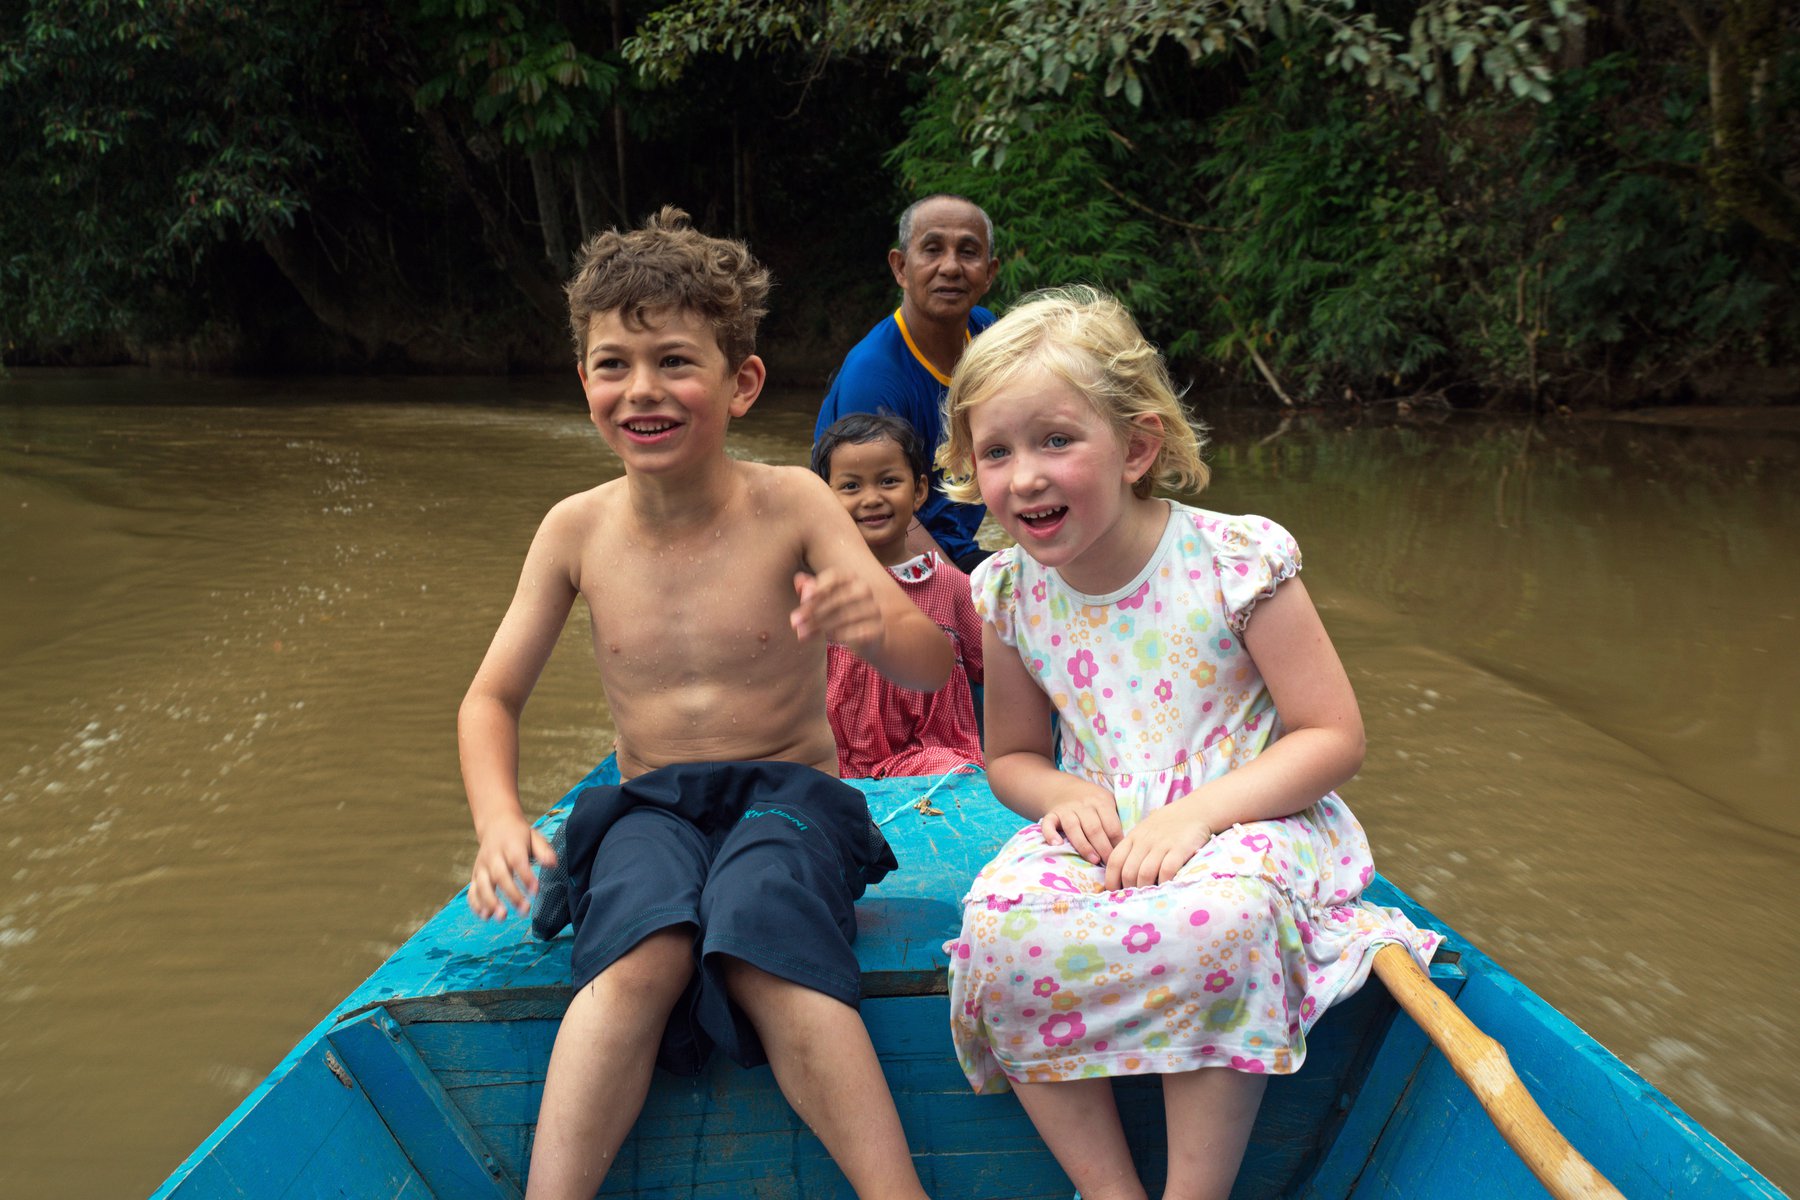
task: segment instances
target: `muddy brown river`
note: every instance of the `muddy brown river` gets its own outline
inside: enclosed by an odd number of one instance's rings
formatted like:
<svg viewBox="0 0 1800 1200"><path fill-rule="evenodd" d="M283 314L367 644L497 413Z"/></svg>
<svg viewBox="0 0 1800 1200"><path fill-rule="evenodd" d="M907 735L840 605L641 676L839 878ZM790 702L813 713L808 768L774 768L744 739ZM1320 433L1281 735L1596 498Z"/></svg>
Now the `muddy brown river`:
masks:
<svg viewBox="0 0 1800 1200"><path fill-rule="evenodd" d="M0 1196L114 1197L148 1193L328 1010L462 884L475 847L457 775L454 710L505 606L535 523L552 502L616 472L571 380L224 380L147 372L18 372L0 381ZM1799 1192L1800 923L1783 915L1800 880L1800 485L1800 434L1752 419L1727 428L1503 420L1294 420L1257 414L1221 419L1206 507L1271 515L1294 531L1306 555L1306 577L1363 702L1371 752L1346 794L1371 834L1380 868L1664 1090L1785 1189ZM610 747L579 611L526 712L522 776L532 803L545 807ZM737 425L732 452L773 463L803 461L817 394L777 391Z"/></svg>

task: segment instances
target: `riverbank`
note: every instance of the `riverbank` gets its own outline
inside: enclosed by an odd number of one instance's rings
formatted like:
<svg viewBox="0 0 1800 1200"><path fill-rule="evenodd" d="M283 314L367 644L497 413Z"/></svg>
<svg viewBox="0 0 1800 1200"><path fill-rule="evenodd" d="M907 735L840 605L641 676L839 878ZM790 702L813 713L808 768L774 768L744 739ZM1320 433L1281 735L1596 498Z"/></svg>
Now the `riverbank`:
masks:
<svg viewBox="0 0 1800 1200"><path fill-rule="evenodd" d="M0 361L0 380L18 372L122 369L208 377L223 385L234 379L337 379L361 394L369 390L354 381L401 378L419 380L494 376L529 385L532 376L561 376L573 365L564 341L541 337L496 340L485 348L464 345L452 356L418 356L398 346L383 358L370 359L327 339L290 343L272 358L258 358L252 348L233 340L153 347L99 344L40 354L31 361ZM1549 393L1539 399L1565 417L1702 428L1800 432L1800 368L1749 365L1697 373L1691 378L1621 384L1599 402L1591 385L1568 405ZM804 336L777 324L763 335L759 351L769 368L769 388L824 393L843 356L867 329L841 312L809 314ZM1525 398L1452 401L1435 391L1423 397L1325 397L1296 404L1296 411L1320 414L1387 412L1401 416L1447 411L1524 412L1530 406ZM1227 375L1211 363L1176 364L1175 376L1188 384L1190 401L1205 410L1284 412L1280 401L1265 385Z"/></svg>
<svg viewBox="0 0 1800 1200"><path fill-rule="evenodd" d="M1790 402L1781 404L1720 406L1677 405L1624 411L1573 414L1584 419L1597 419L1636 424L1703 429L1800 435L1800 403Z"/></svg>

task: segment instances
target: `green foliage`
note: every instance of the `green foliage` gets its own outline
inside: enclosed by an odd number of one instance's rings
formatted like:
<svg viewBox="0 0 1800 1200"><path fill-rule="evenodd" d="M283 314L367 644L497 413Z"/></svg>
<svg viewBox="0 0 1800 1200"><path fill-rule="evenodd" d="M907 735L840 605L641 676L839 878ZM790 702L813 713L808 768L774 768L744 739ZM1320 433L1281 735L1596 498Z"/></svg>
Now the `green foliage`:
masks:
<svg viewBox="0 0 1800 1200"><path fill-rule="evenodd" d="M1408 170L1427 153L1428 124L1418 115L1307 71L1314 47L1308 39L1287 46L1254 72L1238 103L1210 122L1213 150L1197 164L1195 180L1208 188L1212 221L1227 232L1210 233L1201 244L1212 292L1210 356L1239 364L1248 379L1255 369L1253 349L1301 400L1349 387L1368 390L1419 376L1446 357L1442 314L1450 294L1449 276L1464 239L1438 195Z"/></svg>
<svg viewBox="0 0 1800 1200"><path fill-rule="evenodd" d="M1451 316L1468 358L1486 365L1478 381L1488 389L1535 392L1546 385L1566 395L1585 377L1673 377L1723 352L1758 359L1772 346L1797 342L1792 288L1782 286L1780 255L1768 261L1748 227L1715 224L1684 181L1696 178L1709 146L1699 80L1676 73L1664 77L1654 125L1642 122L1644 68L1630 56L1616 53L1562 76L1553 102L1538 111L1516 154L1464 154L1469 173L1462 202L1478 235L1465 267L1469 288ZM1478 126L1461 131L1471 141L1492 135Z"/></svg>
<svg viewBox="0 0 1800 1200"><path fill-rule="evenodd" d="M782 358L800 330L806 371L828 372L890 291L874 257L904 200L930 189L970 194L996 217L1002 266L996 304L1040 285L1085 279L1119 293L1185 372L1223 368L1266 395L1271 381L1299 400L1441 391L1456 399L1670 393L1717 364L1791 363L1800 347L1799 262L1782 215L1800 164L1800 37L1752 0L1712 0L1596 26L1567 55L1590 65L1551 75L1568 17L1558 0L1483 4L1346 0L687 0L610 9L539 0L269 0L13 0L0 42L0 357L80 346L91 357L186 339L230 341L235 322L336 333L348 359L405 365L421 342L459 350L485 321L506 362L560 306L556 275L581 233L678 202L705 228L745 235L782 279L768 341ZM1716 70L1712 50L1741 52L1734 73ZM1736 97L1737 124L1721 121L1719 96Z"/></svg>
<svg viewBox="0 0 1800 1200"><path fill-rule="evenodd" d="M992 301L999 306L1034 288L1073 282L1089 282L1118 294L1142 320L1153 323L1169 312L1171 295L1180 291L1189 263L1162 253L1167 240L1155 221L1131 208L1107 188L1129 154L1107 125L1101 88L1092 80L1071 91L1062 104L1027 111L1005 161L991 168L970 163L954 117L964 99L959 81L939 77L925 99L907 114L907 134L889 157L910 196L942 191L965 195L981 204L995 222L1001 269Z"/></svg>
<svg viewBox="0 0 1800 1200"><path fill-rule="evenodd" d="M626 48L627 57L658 79L677 79L697 54L801 45L823 56L851 53L908 54L963 83L954 118L979 161L991 154L999 165L1038 102L1065 96L1072 83L1099 78L1105 97L1121 95L1134 107L1144 100L1143 70L1166 48L1178 48L1192 67L1212 66L1303 30L1324 38L1323 64L1372 89L1425 99L1431 108L1442 106L1448 82L1461 95L1478 77L1503 94L1547 100L1548 57L1560 46L1564 27L1580 23L1580 10L1567 3L1465 5L1456 0L1422 0L1406 33L1387 26L1355 0L969 0L928 5L917 0L772 0L750 10L730 0L683 0L656 13Z"/></svg>
<svg viewBox="0 0 1800 1200"><path fill-rule="evenodd" d="M474 118L484 126L497 126L505 142L530 149L586 146L601 126L620 78L618 66L580 50L575 39L550 9L499 0L421 0L413 16L425 42L437 46L436 60L443 68L419 87L415 101L422 107L435 107L451 97L470 103Z"/></svg>
<svg viewBox="0 0 1800 1200"><path fill-rule="evenodd" d="M292 103L296 78L327 41L330 23L311 6L274 3L253 8L217 0L30 0L0 41L0 152L10 164L0 191L0 333L8 345L32 336L124 335L131 320L126 298L141 296L156 281L192 280L208 247L226 239L255 238L305 212L310 176L332 139Z"/></svg>

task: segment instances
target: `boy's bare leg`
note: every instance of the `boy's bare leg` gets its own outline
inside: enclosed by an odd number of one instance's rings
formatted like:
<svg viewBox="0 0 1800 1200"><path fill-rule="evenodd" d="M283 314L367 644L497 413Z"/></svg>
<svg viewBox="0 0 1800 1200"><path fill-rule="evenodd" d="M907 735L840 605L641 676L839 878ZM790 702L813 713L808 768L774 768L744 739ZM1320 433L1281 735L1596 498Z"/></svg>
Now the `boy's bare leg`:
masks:
<svg viewBox="0 0 1800 1200"><path fill-rule="evenodd" d="M1110 1079L1102 1077L1066 1081L1028 1083L1012 1079L1012 1087L1040 1135L1084 1200L1146 1200L1147 1195L1137 1173L1117 1110Z"/></svg>
<svg viewBox="0 0 1800 1200"><path fill-rule="evenodd" d="M895 1105L859 1012L835 998L769 974L739 959L725 960L729 992L756 1028L784 1096L829 1152L861 1200L917 1200L925 1196L912 1161Z"/></svg>
<svg viewBox="0 0 1800 1200"><path fill-rule="evenodd" d="M683 925L655 932L617 960L573 997L557 1035L546 1076L527 1182L529 1200L591 1200L640 1112L649 1086L655 1057L670 1011L693 973L693 926Z"/></svg>
<svg viewBox="0 0 1800 1200"><path fill-rule="evenodd" d="M1163 1076L1169 1155L1164 1200L1226 1200L1239 1170L1269 1076L1219 1067L1207 1068Z"/></svg>

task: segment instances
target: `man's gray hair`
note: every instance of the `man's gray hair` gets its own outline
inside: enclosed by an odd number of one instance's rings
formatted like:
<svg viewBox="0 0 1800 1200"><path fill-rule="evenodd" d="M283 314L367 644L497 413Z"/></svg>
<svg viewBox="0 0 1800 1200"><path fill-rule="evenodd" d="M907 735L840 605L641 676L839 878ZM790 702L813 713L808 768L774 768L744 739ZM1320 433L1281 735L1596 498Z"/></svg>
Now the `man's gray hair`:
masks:
<svg viewBox="0 0 1800 1200"><path fill-rule="evenodd" d="M903 254L910 246L914 216L920 207L934 200L947 199L967 204L979 214L985 226L987 237L987 250L990 257L996 256L994 223L985 210L966 197L950 193L934 193L912 203L901 213L898 223L898 247Z"/></svg>

